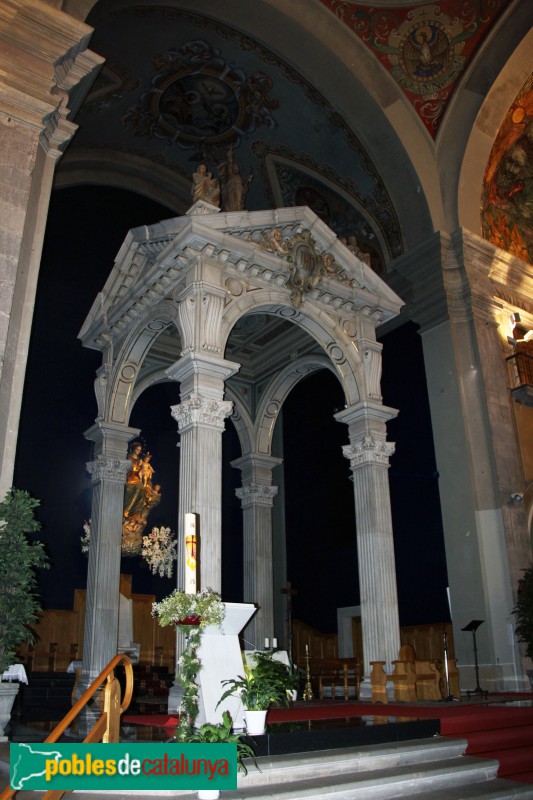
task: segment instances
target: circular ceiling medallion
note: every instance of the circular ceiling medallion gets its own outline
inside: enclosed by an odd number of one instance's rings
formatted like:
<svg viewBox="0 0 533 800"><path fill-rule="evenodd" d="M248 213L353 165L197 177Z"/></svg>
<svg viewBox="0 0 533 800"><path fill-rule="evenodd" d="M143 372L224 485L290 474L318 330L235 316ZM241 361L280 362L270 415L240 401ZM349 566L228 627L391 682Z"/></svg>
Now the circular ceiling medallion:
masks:
<svg viewBox="0 0 533 800"><path fill-rule="evenodd" d="M150 112L152 117L158 120L159 127L164 134L192 143L201 141L207 144L216 144L226 141L233 136L233 131L244 127L246 116L246 109L243 99L239 97L239 87L231 78L227 71L214 68L205 68L201 71L182 70L164 77L150 97Z"/></svg>

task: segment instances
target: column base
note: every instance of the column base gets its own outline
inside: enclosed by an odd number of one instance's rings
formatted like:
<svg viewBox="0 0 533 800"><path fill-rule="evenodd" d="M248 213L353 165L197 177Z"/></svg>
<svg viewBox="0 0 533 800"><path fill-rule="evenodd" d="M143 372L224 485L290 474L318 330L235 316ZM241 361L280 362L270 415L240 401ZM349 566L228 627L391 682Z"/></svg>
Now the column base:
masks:
<svg viewBox="0 0 533 800"><path fill-rule="evenodd" d="M178 711L181 705L182 700L184 691L182 686L178 683L175 682L170 688L168 698L167 710L170 715L175 715Z"/></svg>

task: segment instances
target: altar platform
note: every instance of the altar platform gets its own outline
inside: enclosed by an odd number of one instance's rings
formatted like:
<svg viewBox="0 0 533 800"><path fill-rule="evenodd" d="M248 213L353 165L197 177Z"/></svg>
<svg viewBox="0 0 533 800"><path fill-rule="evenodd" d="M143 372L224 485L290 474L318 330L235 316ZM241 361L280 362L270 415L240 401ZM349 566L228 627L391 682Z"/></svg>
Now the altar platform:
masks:
<svg viewBox="0 0 533 800"><path fill-rule="evenodd" d="M499 760L498 776L533 784L533 694L519 694L493 694L483 698L465 697L458 701L388 704L375 704L329 700L299 701L290 708L273 708L268 713L266 734L253 738L252 743L258 756L275 756L422 740L434 737L467 739L466 754ZM172 741L178 720L177 715L159 714L126 714L122 718L121 741L138 742ZM43 742L51 729L52 722L27 721L23 724L14 724L9 733L10 741ZM8 742L0 746L0 771L9 759ZM80 741L74 728L63 741Z"/></svg>

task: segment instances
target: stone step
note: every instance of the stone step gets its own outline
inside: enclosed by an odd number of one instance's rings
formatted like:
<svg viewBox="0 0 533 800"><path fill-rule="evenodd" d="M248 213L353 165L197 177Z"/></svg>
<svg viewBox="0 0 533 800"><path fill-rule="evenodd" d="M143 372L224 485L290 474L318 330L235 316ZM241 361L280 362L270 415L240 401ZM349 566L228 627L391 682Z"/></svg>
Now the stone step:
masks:
<svg viewBox="0 0 533 800"><path fill-rule="evenodd" d="M486 761L464 756L453 759L423 763L417 766L409 764L379 769L370 769L362 772L349 770L336 772L326 775L299 778L293 781L279 783L271 780L248 787L245 777L239 781L239 791L233 796L264 800L274 797L289 800L306 800L324 798L331 800L381 800L398 797L420 795L427 797L429 792L435 789L462 786L494 780L497 769L497 762ZM228 800L232 793L227 793Z"/></svg>
<svg viewBox="0 0 533 800"><path fill-rule="evenodd" d="M431 739L328 751L258 758L258 762L261 772L251 767L247 776L239 775L238 790L220 793L223 800L353 800L397 800L408 797L415 797L427 800L459 800L470 798L477 800L533 800L533 786L495 778L498 761L465 756L466 740ZM196 792L179 791L175 792L160 792L157 796L176 796L183 800L196 799ZM146 798L157 797L152 792L114 793L112 799L131 798L132 794ZM76 791L76 800L99 800L103 795L85 795Z"/></svg>
<svg viewBox="0 0 533 800"><path fill-rule="evenodd" d="M431 739L328 751L258 758L261 773L252 766L247 776L239 775L238 790L220 793L223 800L396 800L410 797L433 800L533 800L533 785L495 778L498 761L465 756L466 740ZM161 791L157 793L139 790L128 792L74 792L75 800L121 800L129 800L133 797L152 798L177 797L181 800L193 800L198 793L187 791ZM23 793L31 800L32 793Z"/></svg>
<svg viewBox="0 0 533 800"><path fill-rule="evenodd" d="M268 757L264 756L257 758L259 769L250 768L247 776L240 775L239 779L249 788L254 785L264 783L266 774L270 783L283 783L308 777L321 778L349 772L356 773L405 766L415 766L423 763L456 759L464 755L467 744L466 740L435 738L342 748L328 751L327 756L322 752L311 752Z"/></svg>

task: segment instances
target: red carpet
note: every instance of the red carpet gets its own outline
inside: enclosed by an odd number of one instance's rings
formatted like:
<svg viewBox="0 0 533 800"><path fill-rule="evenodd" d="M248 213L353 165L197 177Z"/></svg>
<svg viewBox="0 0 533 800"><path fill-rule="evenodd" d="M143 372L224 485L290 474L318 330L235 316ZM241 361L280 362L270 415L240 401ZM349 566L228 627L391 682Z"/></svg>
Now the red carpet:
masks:
<svg viewBox="0 0 533 800"><path fill-rule="evenodd" d="M460 702L424 705L390 704L376 704L329 702L310 704L301 702L290 708L273 708L268 712L267 723L294 722L321 719L337 719L361 716L399 718L440 719L441 735L468 739L467 754L480 757L497 758L500 764L498 776L533 784L533 705L522 707ZM166 715L147 715L131 716L125 715L124 723L173 728L178 724L178 718ZM533 700L530 694L526 699Z"/></svg>
<svg viewBox="0 0 533 800"><path fill-rule="evenodd" d="M291 709L277 708L271 710L268 715L267 722L302 721L316 719L346 718L352 716L377 716L393 718L431 718L440 720L441 734L445 736L468 739L467 754L489 758L496 758L500 764L497 776L533 784L533 706L525 707L500 706L492 704L483 705L464 703L422 705L345 703L324 705L300 705Z"/></svg>
<svg viewBox="0 0 533 800"><path fill-rule="evenodd" d="M177 727L179 721L179 717L177 717L166 715L157 715L126 715L122 718L124 723L129 724L157 727L166 727L173 728Z"/></svg>

